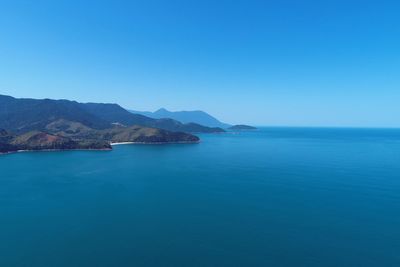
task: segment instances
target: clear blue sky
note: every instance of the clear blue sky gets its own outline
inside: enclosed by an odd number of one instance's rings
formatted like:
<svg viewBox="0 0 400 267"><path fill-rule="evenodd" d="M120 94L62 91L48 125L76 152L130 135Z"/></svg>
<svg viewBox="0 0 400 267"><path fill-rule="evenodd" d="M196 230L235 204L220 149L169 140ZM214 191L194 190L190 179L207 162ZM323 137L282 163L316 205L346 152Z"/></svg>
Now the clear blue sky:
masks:
<svg viewBox="0 0 400 267"><path fill-rule="evenodd" d="M202 109L229 123L247 123L259 125L276 125L400 127L400 1L320 1L295 0L255 1L210 1L206 0L192 1L82 1L0 1L0 93L20 97L72 99L85 102L114 102L135 110L153 110L163 107L173 110Z"/></svg>

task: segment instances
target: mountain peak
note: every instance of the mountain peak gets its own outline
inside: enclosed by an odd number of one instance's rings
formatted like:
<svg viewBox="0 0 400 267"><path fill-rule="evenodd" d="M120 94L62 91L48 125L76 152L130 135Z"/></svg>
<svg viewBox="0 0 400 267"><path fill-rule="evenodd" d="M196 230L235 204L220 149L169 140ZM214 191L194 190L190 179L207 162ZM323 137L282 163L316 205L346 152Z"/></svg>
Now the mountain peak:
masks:
<svg viewBox="0 0 400 267"><path fill-rule="evenodd" d="M161 113L168 112L169 114L169 111L168 110L164 108L161 108L154 112L155 113Z"/></svg>

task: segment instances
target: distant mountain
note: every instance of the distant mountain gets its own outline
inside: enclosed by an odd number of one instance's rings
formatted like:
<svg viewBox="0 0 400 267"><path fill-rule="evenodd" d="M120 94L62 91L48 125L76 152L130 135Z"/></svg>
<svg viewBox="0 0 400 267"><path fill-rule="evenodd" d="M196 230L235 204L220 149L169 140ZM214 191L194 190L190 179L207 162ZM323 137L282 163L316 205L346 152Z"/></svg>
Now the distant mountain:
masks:
<svg viewBox="0 0 400 267"><path fill-rule="evenodd" d="M228 128L228 130L257 130L257 128L252 126L246 125L235 125L233 126Z"/></svg>
<svg viewBox="0 0 400 267"><path fill-rule="evenodd" d="M224 130L217 128L208 127L197 124L186 124L170 119L156 119L132 113L115 104L82 103L66 100L55 100L45 99L41 100L35 99L19 99L8 96L0 95L0 128L9 130L21 133L33 130L44 130L48 124L61 119L73 122L78 122L90 128L97 129L105 129L110 127L112 123L117 123L128 126L137 125L162 129L171 131L192 132L202 132L206 133L213 132L223 132Z"/></svg>
<svg viewBox="0 0 400 267"><path fill-rule="evenodd" d="M213 133L224 132L223 128L215 127L209 127L205 126L195 123L184 123L168 118L155 119L139 114L135 114L124 109L116 104L105 104L89 103L83 104L82 109L94 115L109 123L120 123L129 126L134 125L138 125L162 129L171 131L175 131L195 133Z"/></svg>
<svg viewBox="0 0 400 267"><path fill-rule="evenodd" d="M214 127L227 128L231 126L231 125L221 122L217 119L209 114L203 111L179 111L173 112L169 111L164 108L162 108L154 112L145 112L129 110L133 113L143 115L152 118L157 119L168 118L176 120L182 123L194 123L210 127Z"/></svg>

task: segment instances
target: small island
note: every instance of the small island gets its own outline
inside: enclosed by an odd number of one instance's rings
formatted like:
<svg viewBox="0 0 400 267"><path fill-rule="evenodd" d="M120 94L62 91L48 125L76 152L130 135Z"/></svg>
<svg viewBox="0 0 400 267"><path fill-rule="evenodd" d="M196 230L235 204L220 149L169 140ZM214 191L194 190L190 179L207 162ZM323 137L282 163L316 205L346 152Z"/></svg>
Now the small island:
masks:
<svg viewBox="0 0 400 267"><path fill-rule="evenodd" d="M246 125L235 125L233 126L228 128L228 130L238 130L242 131L253 130L257 130L257 128L252 126Z"/></svg>

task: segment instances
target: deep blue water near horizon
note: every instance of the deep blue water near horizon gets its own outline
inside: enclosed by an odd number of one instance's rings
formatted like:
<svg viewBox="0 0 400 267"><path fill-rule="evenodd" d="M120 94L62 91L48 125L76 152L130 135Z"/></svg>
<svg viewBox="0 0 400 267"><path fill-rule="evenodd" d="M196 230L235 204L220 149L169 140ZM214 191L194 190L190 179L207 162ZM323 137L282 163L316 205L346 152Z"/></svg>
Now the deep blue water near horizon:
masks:
<svg viewBox="0 0 400 267"><path fill-rule="evenodd" d="M194 145L129 145L117 146L111 152L77 151L20 153L0 156L0 266L175 266L305 266L340 266L381 267L400 266L400 129L263 128L258 131L226 134L202 135L202 143Z"/></svg>

